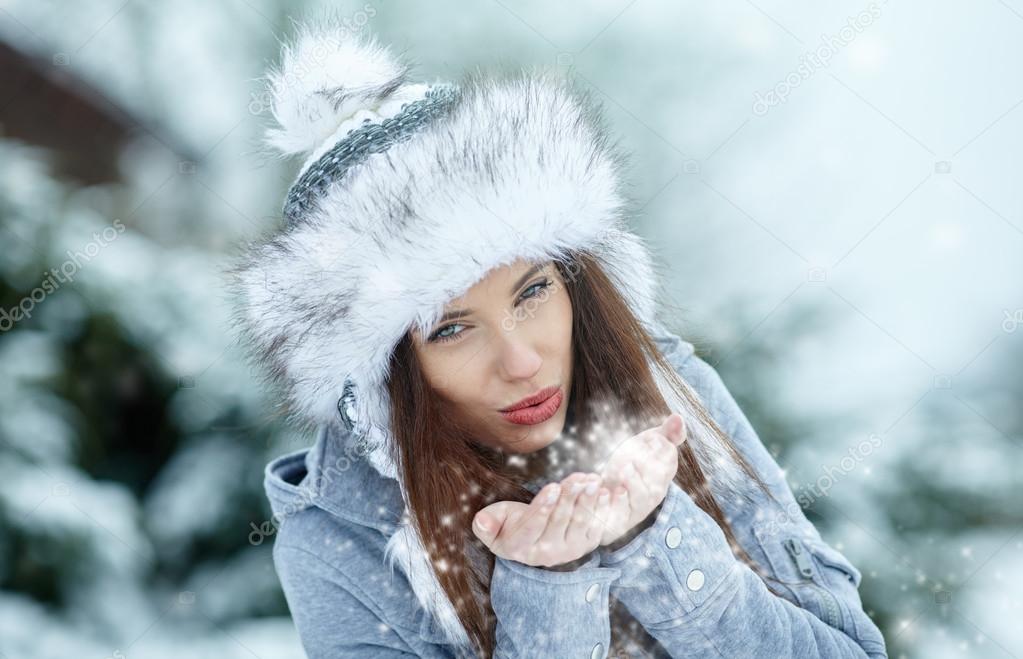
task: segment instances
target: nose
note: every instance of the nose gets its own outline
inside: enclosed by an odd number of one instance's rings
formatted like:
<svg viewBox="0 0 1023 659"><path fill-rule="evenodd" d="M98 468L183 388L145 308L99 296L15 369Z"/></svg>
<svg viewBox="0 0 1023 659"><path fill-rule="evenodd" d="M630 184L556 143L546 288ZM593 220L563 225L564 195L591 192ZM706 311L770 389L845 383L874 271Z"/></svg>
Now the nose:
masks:
<svg viewBox="0 0 1023 659"><path fill-rule="evenodd" d="M541 368L543 359L534 346L532 341L526 333L511 331L502 331L498 340L497 350L498 354L497 359L500 375L507 380L527 379L532 378Z"/></svg>

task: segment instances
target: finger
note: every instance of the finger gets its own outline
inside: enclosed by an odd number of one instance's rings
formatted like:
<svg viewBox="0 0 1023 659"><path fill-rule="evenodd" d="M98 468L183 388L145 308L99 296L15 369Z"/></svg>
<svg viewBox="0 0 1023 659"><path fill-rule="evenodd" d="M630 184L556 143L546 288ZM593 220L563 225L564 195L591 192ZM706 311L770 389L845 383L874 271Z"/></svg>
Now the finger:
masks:
<svg viewBox="0 0 1023 659"><path fill-rule="evenodd" d="M634 463L630 462L623 468L623 482L628 492L630 504L635 505L639 505L650 497L652 493L652 489L650 485L644 478L640 469L637 469Z"/></svg>
<svg viewBox="0 0 1023 659"><path fill-rule="evenodd" d="M659 430L670 442L676 446L680 446L685 441L687 437L684 420L680 414L673 412L663 421Z"/></svg>
<svg viewBox="0 0 1023 659"><path fill-rule="evenodd" d="M628 517L628 513L630 502L630 494L626 485L623 483L616 486L613 491L611 497L611 501L612 521L617 522L622 521ZM614 515L621 515L622 520L617 519Z"/></svg>
<svg viewBox="0 0 1023 659"><path fill-rule="evenodd" d="M582 478L570 478L572 479L567 485L563 482L559 499L551 515L548 523L540 539L540 543L561 544L565 542L567 530L572 519L575 506L581 491Z"/></svg>
<svg viewBox="0 0 1023 659"><path fill-rule="evenodd" d="M489 506L478 512L474 518L472 528L475 535L490 549L494 542L499 535L508 517L508 506L501 505L502 501Z"/></svg>
<svg viewBox="0 0 1023 659"><path fill-rule="evenodd" d="M681 415L677 413L671 413L657 426L644 431L643 435L646 435L648 440L650 435L658 437L672 444L677 444L681 439L683 432L683 423Z"/></svg>
<svg viewBox="0 0 1023 659"><path fill-rule="evenodd" d="M569 489L572 494L577 494L582 490L589 475L587 472L573 472L572 474L561 481L563 488Z"/></svg>
<svg viewBox="0 0 1023 659"><path fill-rule="evenodd" d="M598 492L601 486L600 477L593 473L585 481L584 488L575 503L571 521L566 531L565 538L566 542L580 544L586 542L592 522L596 516L596 508Z"/></svg>
<svg viewBox="0 0 1023 659"><path fill-rule="evenodd" d="M520 522L512 531L519 546L529 546L536 543L543 533L548 523L551 514L560 496L561 487L559 483L551 483L543 487L525 511Z"/></svg>
<svg viewBox="0 0 1023 659"><path fill-rule="evenodd" d="M602 543L605 544L617 539L627 530L632 504L628 489L623 485L617 485L613 490L609 498L609 504L606 519L602 533Z"/></svg>
<svg viewBox="0 0 1023 659"><path fill-rule="evenodd" d="M601 485L598 490L597 497L593 513L590 518L586 527L586 538L589 543L598 543L608 525L611 508L611 492L606 486Z"/></svg>

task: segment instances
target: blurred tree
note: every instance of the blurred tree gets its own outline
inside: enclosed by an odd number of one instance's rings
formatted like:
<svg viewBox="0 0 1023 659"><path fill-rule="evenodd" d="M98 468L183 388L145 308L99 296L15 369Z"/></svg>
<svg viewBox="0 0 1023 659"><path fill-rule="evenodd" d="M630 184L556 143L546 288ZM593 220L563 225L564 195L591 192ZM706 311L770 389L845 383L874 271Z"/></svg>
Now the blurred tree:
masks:
<svg viewBox="0 0 1023 659"><path fill-rule="evenodd" d="M257 393L218 392L202 385L206 377L226 377L252 388L250 374L236 360L223 360L224 373L186 376L172 371L160 333L141 330L139 320L159 320L137 301L157 305L192 304L193 315L182 318L176 331L189 334L191 350L202 349L212 366L223 348L201 342L224 334L222 315L210 310L221 301L210 295L209 280L218 275L219 256L205 255L206 273L138 285L117 275L140 259L156 263L195 261L195 252L184 247L179 254L129 230L104 245L68 279L51 276L68 259L67 246L83 251L110 225L81 205L73 186L54 180L48 170L45 153L0 141L0 240L19 257L0 259L0 308L8 315L0 335L0 359L6 375L0 386L0 527L0 618L12 606L35 602L49 625L102 640L100 647L120 647L169 611L167 601L174 600L175 619L208 628L209 642L224 645L219 631L211 625L248 623L259 616L287 616L288 611L270 560L270 542L254 547L247 541L251 523L268 519L269 508L262 490L262 470L268 455L278 452L280 429L262 414ZM21 626L22 642L31 643L38 623ZM19 647L17 637L4 645L4 653Z"/></svg>

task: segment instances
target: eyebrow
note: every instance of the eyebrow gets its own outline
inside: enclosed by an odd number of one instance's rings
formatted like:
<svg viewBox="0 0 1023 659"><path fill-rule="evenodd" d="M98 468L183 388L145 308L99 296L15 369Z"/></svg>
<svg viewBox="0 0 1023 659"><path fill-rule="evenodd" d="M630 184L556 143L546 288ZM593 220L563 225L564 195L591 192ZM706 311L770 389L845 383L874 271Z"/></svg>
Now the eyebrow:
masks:
<svg viewBox="0 0 1023 659"><path fill-rule="evenodd" d="M513 294L526 283L528 279L545 268L547 264L536 264L521 276L511 288L510 294ZM452 319L472 314L475 311L471 309L457 309L446 312L440 319L438 325Z"/></svg>

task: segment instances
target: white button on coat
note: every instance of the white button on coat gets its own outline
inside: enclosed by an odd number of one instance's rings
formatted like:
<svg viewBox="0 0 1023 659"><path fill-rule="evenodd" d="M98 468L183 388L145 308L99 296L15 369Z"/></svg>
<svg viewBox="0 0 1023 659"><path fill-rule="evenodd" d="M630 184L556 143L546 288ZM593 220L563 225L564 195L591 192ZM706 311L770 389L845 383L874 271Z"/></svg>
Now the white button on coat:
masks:
<svg viewBox="0 0 1023 659"><path fill-rule="evenodd" d="M678 547L681 541L682 535L682 531L677 527L671 527L666 534L665 540L666 544L669 548L674 549Z"/></svg>
<svg viewBox="0 0 1023 659"><path fill-rule="evenodd" d="M593 648L591 652L591 659L598 659L603 656L603 648L602 643L598 642Z"/></svg>
<svg viewBox="0 0 1023 659"><path fill-rule="evenodd" d="M693 569L688 575L686 581L687 588L692 591L697 591L702 588L705 582L705 575L700 569Z"/></svg>
<svg viewBox="0 0 1023 659"><path fill-rule="evenodd" d="M593 602L596 597L600 591L600 583L595 583L590 586L587 590L585 594L585 598L587 602Z"/></svg>

